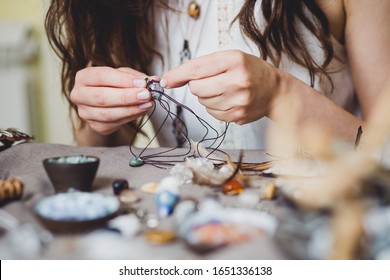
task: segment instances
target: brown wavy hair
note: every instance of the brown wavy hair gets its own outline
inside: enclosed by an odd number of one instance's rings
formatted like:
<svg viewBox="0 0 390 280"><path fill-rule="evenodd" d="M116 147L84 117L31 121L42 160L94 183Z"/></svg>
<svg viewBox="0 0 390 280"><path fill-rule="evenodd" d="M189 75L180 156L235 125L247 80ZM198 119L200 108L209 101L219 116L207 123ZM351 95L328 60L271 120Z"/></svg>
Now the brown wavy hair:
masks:
<svg viewBox="0 0 390 280"><path fill-rule="evenodd" d="M51 46L62 61L62 92L73 109L78 110L70 101L70 93L74 85L76 73L91 63L96 66L130 67L145 73L149 73L149 68L155 55L162 57L155 48L155 33L153 21L147 19L153 19L154 5L161 5L169 9L167 0L51 0L45 21L45 29ZM262 31L256 23L255 5L258 0L246 0L235 20L238 20L242 31L248 37L257 45L263 59L270 58L274 65L278 66L282 53L292 60L308 69L313 87L316 75L329 77L326 68L333 57L333 53L328 20L323 12L314 0L262 0L261 7L261 13L267 23ZM312 57L298 26L300 23L318 39L325 55L325 59L320 63Z"/></svg>

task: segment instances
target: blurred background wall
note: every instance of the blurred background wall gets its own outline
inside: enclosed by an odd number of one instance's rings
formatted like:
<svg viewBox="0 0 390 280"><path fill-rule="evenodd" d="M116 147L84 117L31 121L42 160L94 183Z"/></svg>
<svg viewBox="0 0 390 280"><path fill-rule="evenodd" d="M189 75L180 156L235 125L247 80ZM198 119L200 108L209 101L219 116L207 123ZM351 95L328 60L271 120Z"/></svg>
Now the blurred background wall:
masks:
<svg viewBox="0 0 390 280"><path fill-rule="evenodd" d="M49 0L0 0L0 128L5 128L13 127L33 135L38 142L73 144L71 126L68 116L68 107L60 92L60 63L48 45L44 30L44 22L45 10Z"/></svg>
<svg viewBox="0 0 390 280"><path fill-rule="evenodd" d="M34 136L36 142L65 144L74 145L71 123L68 114L68 104L61 94L60 77L61 63L49 46L44 29L45 12L51 0L0 0L0 129L14 128ZM144 146L149 140L139 134L135 146ZM147 124L144 129L150 138L154 133L151 125ZM157 140L150 147L158 146Z"/></svg>

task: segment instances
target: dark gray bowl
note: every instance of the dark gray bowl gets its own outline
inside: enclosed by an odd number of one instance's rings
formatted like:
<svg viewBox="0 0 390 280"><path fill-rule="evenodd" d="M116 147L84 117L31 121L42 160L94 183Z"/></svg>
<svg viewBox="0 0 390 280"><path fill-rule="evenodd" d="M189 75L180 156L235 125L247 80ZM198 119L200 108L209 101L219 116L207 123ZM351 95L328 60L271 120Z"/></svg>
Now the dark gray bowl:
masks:
<svg viewBox="0 0 390 280"><path fill-rule="evenodd" d="M61 193L46 197L38 201L34 208L34 212L45 227L51 231L57 233L72 233L90 231L104 226L111 219L118 215L120 207L120 203L117 197L110 195L104 195L100 193L89 193L83 192L72 191L65 193Z"/></svg>
<svg viewBox="0 0 390 280"><path fill-rule="evenodd" d="M43 164L48 176L54 187L56 193L66 192L70 189L86 192L90 192L94 180L96 175L100 160L96 157L87 155L72 155L70 156L65 156L49 158L43 160Z"/></svg>

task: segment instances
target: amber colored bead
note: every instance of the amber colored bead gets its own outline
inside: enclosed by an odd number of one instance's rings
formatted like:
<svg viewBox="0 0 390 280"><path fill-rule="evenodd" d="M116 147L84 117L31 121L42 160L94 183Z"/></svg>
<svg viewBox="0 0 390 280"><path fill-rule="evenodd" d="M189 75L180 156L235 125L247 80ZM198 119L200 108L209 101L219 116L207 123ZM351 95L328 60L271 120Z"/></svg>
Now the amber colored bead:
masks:
<svg viewBox="0 0 390 280"><path fill-rule="evenodd" d="M269 182L264 188L263 190L262 188L261 197L262 199L271 200L275 198L276 196L276 187L275 183L271 182Z"/></svg>
<svg viewBox="0 0 390 280"><path fill-rule="evenodd" d="M166 230L160 230L157 229L153 230L149 230L144 233L144 235L147 241L152 244L162 244L171 242L175 240L176 239L176 235L174 231Z"/></svg>
<svg viewBox="0 0 390 280"><path fill-rule="evenodd" d="M223 188L223 193L229 195L237 195L244 191L244 187L242 185L238 180L234 179L233 179L225 183L225 184Z"/></svg>
<svg viewBox="0 0 390 280"><path fill-rule="evenodd" d="M1 204L12 200L16 200L21 198L23 193L23 186L24 186L20 179L16 178L12 178L10 179L0 180L0 206Z"/></svg>
<svg viewBox="0 0 390 280"><path fill-rule="evenodd" d="M141 186L141 189L143 192L152 194L155 193L159 185L157 183L153 182L148 182L150 183L146 183Z"/></svg>
<svg viewBox="0 0 390 280"><path fill-rule="evenodd" d="M191 1L188 6L188 12L189 16L195 19L198 19L200 15L201 9L199 4L195 1Z"/></svg>

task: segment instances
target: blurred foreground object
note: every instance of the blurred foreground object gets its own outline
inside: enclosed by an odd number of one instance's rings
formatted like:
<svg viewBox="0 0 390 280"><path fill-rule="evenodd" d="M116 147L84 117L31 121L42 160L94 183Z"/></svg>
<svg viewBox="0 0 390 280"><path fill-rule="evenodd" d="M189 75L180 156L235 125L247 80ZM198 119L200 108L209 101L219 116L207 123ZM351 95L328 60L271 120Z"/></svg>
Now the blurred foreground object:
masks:
<svg viewBox="0 0 390 280"><path fill-rule="evenodd" d="M2 205L7 202L21 199L23 192L24 185L23 183L20 179L16 178L1 178L0 176L0 205Z"/></svg>
<svg viewBox="0 0 390 280"><path fill-rule="evenodd" d="M33 139L33 137L25 133L19 131L13 128L11 128L4 130L0 129L0 152L16 144L27 142Z"/></svg>
<svg viewBox="0 0 390 280"><path fill-rule="evenodd" d="M277 159L270 171L279 179L279 194L286 207L278 216L280 221L275 238L287 251L296 257L306 259L390 259L389 215L390 203L390 114L388 108L390 101L390 82L388 89L382 93L374 114L360 126L356 127L356 139L349 141L337 138L325 127L319 123L305 123L295 129L282 125L293 123L294 111L285 115L281 122L282 126L269 132L269 153ZM310 176L311 170L315 176Z"/></svg>

